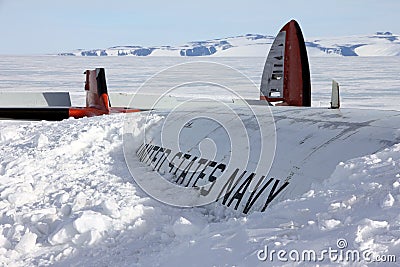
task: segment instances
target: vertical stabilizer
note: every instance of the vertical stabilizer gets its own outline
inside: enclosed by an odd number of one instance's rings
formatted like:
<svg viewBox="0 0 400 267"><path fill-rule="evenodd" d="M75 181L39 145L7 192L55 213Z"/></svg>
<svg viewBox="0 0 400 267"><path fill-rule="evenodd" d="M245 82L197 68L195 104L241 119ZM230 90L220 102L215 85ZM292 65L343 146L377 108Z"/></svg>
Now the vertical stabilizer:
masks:
<svg viewBox="0 0 400 267"><path fill-rule="evenodd" d="M279 102L278 105L301 106L311 106L311 87L309 66L307 53L302 32L299 25L295 20L291 20L281 29L272 45L265 64L261 82L260 95L260 100L266 100L270 102Z"/></svg>
<svg viewBox="0 0 400 267"><path fill-rule="evenodd" d="M86 107L100 109L98 110L109 111L110 105L108 95L104 68L97 68L94 70L85 70L86 77L85 90L87 91L86 100Z"/></svg>

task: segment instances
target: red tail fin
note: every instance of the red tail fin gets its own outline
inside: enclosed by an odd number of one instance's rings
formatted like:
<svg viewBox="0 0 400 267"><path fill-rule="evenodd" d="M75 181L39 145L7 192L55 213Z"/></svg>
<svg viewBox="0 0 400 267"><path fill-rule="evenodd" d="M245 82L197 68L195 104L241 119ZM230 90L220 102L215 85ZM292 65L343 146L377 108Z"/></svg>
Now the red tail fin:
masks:
<svg viewBox="0 0 400 267"><path fill-rule="evenodd" d="M86 100L86 107L99 109L108 112L109 110L110 104L108 96L106 81L104 68L97 68L94 70L85 70L86 77L85 90L87 91Z"/></svg>
<svg viewBox="0 0 400 267"><path fill-rule="evenodd" d="M299 25L295 20L291 20L281 29L273 43L267 58L262 77L260 92L260 99L272 102L282 102L278 105L301 106L311 106L311 88L308 58L303 36Z"/></svg>

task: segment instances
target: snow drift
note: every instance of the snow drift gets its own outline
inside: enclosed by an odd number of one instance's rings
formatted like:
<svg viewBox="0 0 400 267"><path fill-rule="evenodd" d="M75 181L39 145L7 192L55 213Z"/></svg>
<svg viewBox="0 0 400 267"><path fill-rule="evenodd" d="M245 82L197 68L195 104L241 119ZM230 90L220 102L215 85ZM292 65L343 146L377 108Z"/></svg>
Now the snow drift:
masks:
<svg viewBox="0 0 400 267"><path fill-rule="evenodd" d="M322 183L316 183L304 195L275 204L265 213L255 212L246 217L218 203L199 208L184 209L167 206L149 197L133 182L125 163L122 148L122 136L123 114L104 117L65 120L61 122L32 122L20 123L0 122L0 146L1 211L0 226L0 263L10 266L43 265L77 265L170 266L182 264L194 266L216 265L265 266L257 258L257 251L267 245L272 249L324 248L329 245L334 246L338 238L346 238L351 248L362 250L369 249L375 255L382 253L399 255L399 206L395 204L400 200L399 145L395 145L380 152L338 164L332 175ZM135 120L138 126L146 127L143 116L138 114Z"/></svg>

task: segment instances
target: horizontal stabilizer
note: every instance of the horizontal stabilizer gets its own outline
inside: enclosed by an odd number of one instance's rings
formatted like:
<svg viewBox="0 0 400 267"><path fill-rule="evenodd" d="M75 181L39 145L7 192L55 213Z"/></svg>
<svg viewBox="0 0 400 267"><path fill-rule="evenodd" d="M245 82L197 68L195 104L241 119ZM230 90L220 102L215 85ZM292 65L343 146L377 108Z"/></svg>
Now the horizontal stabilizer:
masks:
<svg viewBox="0 0 400 267"><path fill-rule="evenodd" d="M68 92L0 92L0 106L3 107L56 107L54 106L61 107L71 107L71 101L70 96Z"/></svg>

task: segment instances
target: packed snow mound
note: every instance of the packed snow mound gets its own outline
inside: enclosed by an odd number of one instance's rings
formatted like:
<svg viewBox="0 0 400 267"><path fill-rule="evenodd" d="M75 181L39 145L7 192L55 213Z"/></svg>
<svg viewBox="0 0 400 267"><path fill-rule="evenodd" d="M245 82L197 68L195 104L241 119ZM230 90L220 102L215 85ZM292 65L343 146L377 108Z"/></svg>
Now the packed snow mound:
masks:
<svg viewBox="0 0 400 267"><path fill-rule="evenodd" d="M179 209L164 205L148 197L134 182L125 163L122 144L124 114L120 115L66 120L59 122L20 122L0 121L0 185L0 264L7 266L48 265L59 263L63 265L71 263L81 265L93 265L97 263L108 265L140 265L148 257L155 254L182 237L190 236L206 227L208 223L225 217L223 208L210 212L203 209ZM139 129L146 128L144 116L137 115L136 122Z"/></svg>
<svg viewBox="0 0 400 267"><path fill-rule="evenodd" d="M189 57L196 56L220 56L224 57L235 56L259 56L265 56L271 45L275 37L274 36L257 34L247 34L245 35L202 41L196 41L178 46L156 46L152 47L132 46L116 46L104 49L81 49L71 52L58 54L66 56L185 56ZM400 43L399 36L388 32L377 32L376 34L370 35L361 35L338 37L310 38L306 39L306 46L310 56L400 56Z"/></svg>
<svg viewBox="0 0 400 267"><path fill-rule="evenodd" d="M322 250L330 246L335 249L337 240L343 238L347 240L349 249L370 250L374 255L383 254L399 255L400 195L400 143L380 152L340 163L332 175L323 184L314 184L311 190L302 196L277 203L264 213L255 212L247 216L236 212L217 203L203 207L186 209L167 206L147 196L133 181L124 160L122 145L124 114L75 120L70 119L59 122L18 122L0 121L0 264L7 266L51 265L60 266L230 266L265 266L265 262L258 260L257 252L266 246L270 249L300 250L309 249ZM152 122L147 123L144 115L134 114L132 118L138 127L138 137L145 128L152 126Z"/></svg>

